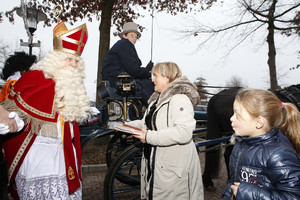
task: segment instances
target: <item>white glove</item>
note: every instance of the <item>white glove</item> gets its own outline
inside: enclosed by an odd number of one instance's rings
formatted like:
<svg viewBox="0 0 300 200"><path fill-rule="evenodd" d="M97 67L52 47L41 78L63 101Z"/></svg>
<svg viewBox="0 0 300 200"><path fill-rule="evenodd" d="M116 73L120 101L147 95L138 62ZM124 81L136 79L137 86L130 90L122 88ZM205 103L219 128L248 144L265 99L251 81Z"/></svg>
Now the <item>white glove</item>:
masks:
<svg viewBox="0 0 300 200"><path fill-rule="evenodd" d="M100 113L100 112L97 108L92 106L91 108L90 106L91 112L92 115L96 115Z"/></svg>
<svg viewBox="0 0 300 200"><path fill-rule="evenodd" d="M24 121L23 120L19 118L18 114L15 112L10 112L9 117L11 119L15 119L15 120L17 124L18 128L17 132L21 130L22 130L22 129L24 126Z"/></svg>
<svg viewBox="0 0 300 200"><path fill-rule="evenodd" d="M0 124L0 135L3 135L9 133L10 131L8 126L4 124Z"/></svg>

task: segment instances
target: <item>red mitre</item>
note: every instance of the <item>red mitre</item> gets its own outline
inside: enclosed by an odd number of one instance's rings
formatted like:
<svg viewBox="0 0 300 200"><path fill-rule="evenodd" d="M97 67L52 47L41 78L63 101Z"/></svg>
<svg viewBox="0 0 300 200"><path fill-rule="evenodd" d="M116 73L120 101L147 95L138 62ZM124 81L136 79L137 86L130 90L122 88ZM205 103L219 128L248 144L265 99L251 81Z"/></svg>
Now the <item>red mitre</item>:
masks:
<svg viewBox="0 0 300 200"><path fill-rule="evenodd" d="M55 104L55 82L51 79L46 79L42 71L32 70L24 73L14 86L13 90L9 94L8 99L13 100L18 107L23 111L29 115L40 120L44 121L53 122L57 122L58 113Z"/></svg>
<svg viewBox="0 0 300 200"><path fill-rule="evenodd" d="M61 22L54 28L53 33L53 42L54 50L62 51L62 52L74 55L78 57L82 54L84 47L87 41L88 35L86 24L84 24L78 27L71 30L68 30L64 22Z"/></svg>

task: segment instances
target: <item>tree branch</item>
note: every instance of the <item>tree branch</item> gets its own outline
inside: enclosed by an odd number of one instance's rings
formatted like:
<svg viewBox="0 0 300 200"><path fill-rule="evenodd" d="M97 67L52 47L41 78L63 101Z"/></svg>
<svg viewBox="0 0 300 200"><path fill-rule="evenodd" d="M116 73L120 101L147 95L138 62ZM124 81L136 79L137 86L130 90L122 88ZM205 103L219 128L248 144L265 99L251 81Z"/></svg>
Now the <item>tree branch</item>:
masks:
<svg viewBox="0 0 300 200"><path fill-rule="evenodd" d="M267 12L270 10L268 9L260 11L257 10L262 7L262 6L266 1L266 0L261 3L255 11L251 6L252 5L250 5L244 0L243 0L244 4L242 2L241 4L253 15L255 14L265 18L268 18L268 15L265 15L261 13Z"/></svg>
<svg viewBox="0 0 300 200"><path fill-rule="evenodd" d="M280 28L282 27L276 27L274 24L274 28L277 30L282 30L280 31L288 30L299 29L300 27L300 26L290 27Z"/></svg>
<svg viewBox="0 0 300 200"><path fill-rule="evenodd" d="M288 9L280 14L276 16L274 16L274 18L278 18L286 14L292 10L300 6L300 3L299 3L294 6Z"/></svg>
<svg viewBox="0 0 300 200"><path fill-rule="evenodd" d="M223 28L222 28L215 30L213 28L209 28L212 30L205 30L199 32L197 31L196 30L195 34L200 33L214 33L226 31L232 29L243 25L248 24L259 21L260 20L248 20L250 21L240 22L239 23Z"/></svg>

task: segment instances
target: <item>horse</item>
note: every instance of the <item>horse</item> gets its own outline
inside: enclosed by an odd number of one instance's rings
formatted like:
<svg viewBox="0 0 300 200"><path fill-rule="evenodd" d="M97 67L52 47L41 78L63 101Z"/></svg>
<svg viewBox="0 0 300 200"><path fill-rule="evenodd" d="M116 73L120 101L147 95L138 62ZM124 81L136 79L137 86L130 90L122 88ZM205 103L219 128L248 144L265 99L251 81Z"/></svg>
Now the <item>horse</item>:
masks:
<svg viewBox="0 0 300 200"><path fill-rule="evenodd" d="M233 104L236 96L241 87L235 87L227 89L221 91L215 95L209 100L207 108L207 131L206 138L207 140L219 138L224 136L228 136L232 135L234 131L231 126L230 118L233 114ZM203 182L204 187L209 191L215 191L214 184L212 178L218 178L220 151L216 150L214 151L207 151L205 155L205 164L204 171L202 176ZM288 87L274 91L272 92L283 102L290 102L294 104L300 112L300 84L297 85L292 85ZM225 161L227 172L229 178L229 159L231 152L233 148L233 144L226 147L224 154ZM208 146L206 148L211 148L214 146Z"/></svg>

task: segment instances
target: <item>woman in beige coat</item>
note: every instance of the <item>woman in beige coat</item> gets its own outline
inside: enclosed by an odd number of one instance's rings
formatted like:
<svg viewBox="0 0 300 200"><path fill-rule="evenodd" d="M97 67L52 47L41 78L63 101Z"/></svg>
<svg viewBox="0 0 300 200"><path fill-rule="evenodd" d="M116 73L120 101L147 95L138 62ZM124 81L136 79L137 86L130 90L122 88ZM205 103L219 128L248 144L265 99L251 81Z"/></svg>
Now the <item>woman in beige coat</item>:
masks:
<svg viewBox="0 0 300 200"><path fill-rule="evenodd" d="M156 64L152 70L155 87L155 91L149 99L149 106L142 120L127 122L129 124L143 129L143 134L133 135L145 144L143 152L141 175L141 199L168 199L172 200L176 199L181 200L187 199L196 200L204 199L201 171L199 158L192 137L196 124L193 107L199 102L199 96L196 88L187 78L182 76L179 68L175 63L168 62Z"/></svg>

